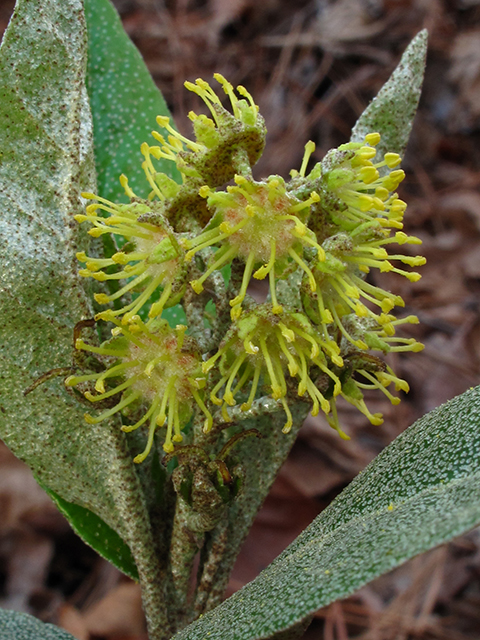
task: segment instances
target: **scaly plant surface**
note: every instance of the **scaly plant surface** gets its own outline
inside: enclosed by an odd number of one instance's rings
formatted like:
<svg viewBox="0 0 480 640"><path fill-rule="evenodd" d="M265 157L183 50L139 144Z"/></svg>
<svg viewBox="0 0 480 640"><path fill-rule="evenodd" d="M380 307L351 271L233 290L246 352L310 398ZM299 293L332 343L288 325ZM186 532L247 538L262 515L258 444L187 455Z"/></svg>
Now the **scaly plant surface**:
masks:
<svg viewBox="0 0 480 640"><path fill-rule="evenodd" d="M206 113L190 113L192 138L180 135L108 0L48 0L39 8L33 0L19 0L0 50L0 68L5 79L0 95L2 242L2 374L0 434L16 455L25 460L80 536L125 573L140 581L150 640L170 639L298 637L316 608L345 595L408 558L474 526L480 519L480 502L475 492L479 452L475 389L418 422L382 454L256 581L220 605L237 553L307 413L324 414L329 425L347 440L349 427L338 419L337 402L349 402L374 425L382 425L382 415L370 411L363 396L366 389L375 389L396 405L408 386L385 361L389 353L417 352L424 347L407 334L417 317L400 313L405 303L399 295L374 284L371 274L388 271L416 283L424 258L415 253L420 240L402 231L407 205L396 193L405 175L400 166L420 94L427 35L422 31L408 48L393 75L357 123L350 140L315 164L310 160L316 145L307 141L303 161L288 177L254 175L254 166L265 150L266 125L248 89L233 86L221 75L184 84L202 99ZM18 614L2 612L0 624L5 637L35 637L40 624ZM251 280L265 280L265 301L258 303L248 294ZM65 638L65 633L44 626L44 637Z"/></svg>

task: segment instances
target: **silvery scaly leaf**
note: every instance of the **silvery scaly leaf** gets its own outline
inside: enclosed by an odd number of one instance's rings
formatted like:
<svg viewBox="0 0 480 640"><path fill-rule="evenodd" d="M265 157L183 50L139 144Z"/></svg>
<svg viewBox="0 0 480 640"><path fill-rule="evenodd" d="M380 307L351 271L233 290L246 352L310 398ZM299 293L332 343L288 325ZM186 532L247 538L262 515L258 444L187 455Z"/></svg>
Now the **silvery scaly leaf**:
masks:
<svg viewBox="0 0 480 640"><path fill-rule="evenodd" d="M408 141L420 97L424 74L428 33L426 28L417 34L405 51L398 65L388 80L362 114L353 128L351 137L351 141L363 141L365 135L371 132L379 132L383 138L377 147L380 156L389 151L403 155Z"/></svg>
<svg viewBox="0 0 480 640"><path fill-rule="evenodd" d="M223 640L230 637L240 640L264 639L291 627L321 607L353 593L363 585L414 556L465 532L480 523L480 386L457 397L418 420L381 453L314 521L278 558L253 581L216 608L174 636L175 640Z"/></svg>
<svg viewBox="0 0 480 640"><path fill-rule="evenodd" d="M58 628L51 624L46 624L29 615L13 611L0 610L0 636L2 640L40 640L75 640L74 636L62 629Z"/></svg>
<svg viewBox="0 0 480 640"><path fill-rule="evenodd" d="M92 146L92 128L85 83L86 57L86 34L82 2L78 0L47 0L41 3L31 0L19 0L0 49L0 149L0 209L2 220L0 235L1 272L0 323L0 436L16 455L29 465L42 484L70 502L92 511L122 538L133 554L144 590L147 614L160 625L165 616L161 579L142 491L122 433L116 424L86 425L82 405L66 392L61 378L49 380L24 397L23 391L39 376L56 367L69 367L72 355L72 331L77 322L92 315L90 303L77 274L76 251L86 249L86 235L72 218L85 209L79 192L95 188Z"/></svg>

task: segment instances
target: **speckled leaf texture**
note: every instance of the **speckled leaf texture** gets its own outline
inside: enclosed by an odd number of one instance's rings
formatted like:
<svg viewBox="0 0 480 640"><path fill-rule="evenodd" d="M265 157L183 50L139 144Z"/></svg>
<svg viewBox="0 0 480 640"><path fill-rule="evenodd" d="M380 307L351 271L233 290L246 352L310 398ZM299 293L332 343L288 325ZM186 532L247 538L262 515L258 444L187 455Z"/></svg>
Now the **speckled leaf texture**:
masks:
<svg viewBox="0 0 480 640"><path fill-rule="evenodd" d="M377 131L382 134L382 139L377 148L378 152L382 155L387 152L394 152L403 155L410 135L422 88L427 48L428 31L423 29L411 42L404 53L399 64L383 87L362 114L352 131L351 141L363 141L366 134Z"/></svg>
<svg viewBox="0 0 480 640"><path fill-rule="evenodd" d="M140 54L125 32L117 12L109 0L85 0L85 11L88 34L88 53L87 86L93 117L95 156L99 194L112 201L127 200L119 183L119 176L123 173L128 177L130 186L139 197L146 197L151 190L141 167L144 158L140 152L140 144L145 141L153 142L151 131L158 128L155 119L157 115L170 115L162 95L154 83ZM180 183L180 175L174 163L167 160L157 162L158 169Z"/></svg>
<svg viewBox="0 0 480 640"><path fill-rule="evenodd" d="M84 407L66 392L61 378L51 379L24 397L23 392L37 377L54 368L67 366L71 363L73 326L82 318L91 317L92 310L77 273L75 252L86 247L85 236L73 219L73 214L83 211L80 191L94 188L91 120L85 84L86 58L86 33L82 2L78 0L20 0L4 37L0 51L0 216L0 274L0 436L18 457L27 462L41 482L67 501L93 511L128 544L135 559L146 599L157 604L153 616L160 620L163 608L160 573L153 549L152 536L140 484L122 434L116 424L87 425L83 418Z"/></svg>
<svg viewBox="0 0 480 640"><path fill-rule="evenodd" d="M286 629L315 610L352 593L368 582L416 555L467 531L480 522L480 386L434 410L416 422L379 455L301 535L256 579L215 609L176 635L174 640L250 640L269 637L276 632Z"/></svg>
<svg viewBox="0 0 480 640"><path fill-rule="evenodd" d="M46 624L27 614L10 611L4 611L0 610L0 640L75 640L74 636L50 624Z"/></svg>

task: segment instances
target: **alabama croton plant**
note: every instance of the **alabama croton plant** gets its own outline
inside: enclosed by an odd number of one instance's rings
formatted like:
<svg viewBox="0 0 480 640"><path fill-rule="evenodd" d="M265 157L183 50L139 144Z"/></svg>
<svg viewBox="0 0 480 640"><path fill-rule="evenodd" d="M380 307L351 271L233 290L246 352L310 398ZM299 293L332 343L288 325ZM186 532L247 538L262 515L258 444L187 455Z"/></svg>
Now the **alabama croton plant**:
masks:
<svg viewBox="0 0 480 640"><path fill-rule="evenodd" d="M407 205L396 193L405 175L401 164L421 90L427 37L422 30L408 47L393 75L356 123L350 139L315 163L311 157L316 145L306 140L304 160L285 177L256 175L255 164L267 150L266 124L250 91L220 75L185 82L185 90L198 94L204 108L190 113L191 133L181 135L109 0L19 0L0 49L0 131L1 299L0 437L26 463L78 533L91 547L140 584L150 640L299 638L315 610L346 595L409 558L471 528L480 522L478 392L475 388L422 418L392 443L256 580L222 603L232 565L255 517L308 412L322 414L340 438L348 438L349 426L338 419L337 402L349 402L374 425L382 424L382 415L370 411L363 390L374 389L396 405L409 387L388 364L388 353L422 350L407 330L418 318L402 313L402 297L375 284L369 274L391 271L415 283L421 276L420 240L402 231ZM72 638L67 633L19 613L1 612L1 638ZM266 301L258 303L248 293L253 280L265 280Z"/></svg>

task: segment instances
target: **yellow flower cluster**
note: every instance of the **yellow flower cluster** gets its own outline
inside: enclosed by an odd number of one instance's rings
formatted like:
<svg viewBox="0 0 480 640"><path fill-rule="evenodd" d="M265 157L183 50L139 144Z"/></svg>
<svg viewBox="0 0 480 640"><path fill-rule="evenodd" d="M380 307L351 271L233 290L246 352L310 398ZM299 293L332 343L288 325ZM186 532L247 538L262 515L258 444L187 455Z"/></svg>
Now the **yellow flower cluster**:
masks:
<svg viewBox="0 0 480 640"><path fill-rule="evenodd" d="M201 369L201 359L195 347L185 335L186 326L178 325L173 332L166 322L160 319L144 324L138 316L129 325L128 329L112 318L116 326L112 331L112 338L97 348L77 338L75 348L106 357L113 357L117 363L102 372L68 377L65 382L67 386L75 386L81 383L94 381L96 394L86 391L84 396L93 403L101 402L122 394L120 401L96 417L85 414L86 421L90 424L96 424L129 407L140 406L141 417L135 424L121 427L126 432L133 431L149 421L149 432L145 451L133 460L141 463L151 450L156 429L167 424L167 431L164 446L166 453L174 450L173 442L180 443L183 439L181 431L192 414L192 396L206 416L205 426L209 430L212 425L212 417L198 392L205 387L206 381ZM120 384L106 390L105 383L109 378L124 378ZM146 411L141 407L145 402L150 406Z"/></svg>
<svg viewBox="0 0 480 640"><path fill-rule="evenodd" d="M118 316L122 316L122 324L128 324L158 290L162 289L161 298L150 307L149 317L154 318L161 314L166 304L170 306L178 301L183 295L185 288L182 278L183 252L167 221L147 204L134 201L127 205L118 205L89 193L82 193L83 198L99 200L98 202L87 206L87 214L74 216L78 222L89 222L92 226L88 233L95 238L107 233L118 236L135 245L135 250L130 252L120 251L115 253L109 258L89 258L83 251L77 254L78 261L86 264L86 268L80 271L82 277L91 277L99 281L115 281L128 279L128 283L113 294L95 294L95 300L102 305L122 299L124 295L133 290L144 289L135 300L115 310L110 309L96 315L96 319L111 320ZM118 265L124 268L118 271L109 272L104 269ZM107 217L99 215L99 211L109 214ZM127 186L126 181L121 181Z"/></svg>
<svg viewBox="0 0 480 640"><path fill-rule="evenodd" d="M196 141L189 140L177 132L165 116L156 120L166 133L151 132L158 146L142 145L143 169L152 190L146 200L136 197L123 175L120 180L131 203L119 205L89 193L83 196L94 201L77 220L91 224L90 235L113 234L126 244L108 258L92 258L81 252L77 257L86 266L79 273L110 285L110 292L95 293L96 302L114 306L98 313L96 318L113 322L112 339L97 348L77 340L77 347L116 361L102 372L69 377L67 385L95 383L96 396L87 390L86 398L99 403L121 394L119 401L95 418L85 415L88 422L100 421L128 407L143 414L134 424L122 427L129 432L150 421L146 451L134 460L141 462L150 451L157 427L167 426L164 450L170 453L182 439L181 432L192 412L191 399L205 415L205 432L213 426L212 407L221 406L220 420L230 422L229 408L241 401L241 411L249 411L258 393L268 393L286 412L285 433L293 427L289 404L296 396L308 398L314 415L323 410L329 423L344 437L337 418L336 399L339 395L359 409L374 425L382 422L380 414L371 414L364 401L362 389L378 388L395 404L400 401L387 388L408 391L408 385L370 351L419 351L423 346L412 339L396 336L397 326L418 321L413 315L399 320L390 313L395 306L404 306L403 299L365 280L369 271L392 272L416 282L420 274L394 266L399 262L414 268L426 262L423 257L387 253L388 244L421 244L418 239L401 232L406 205L395 193L404 176L398 155L391 152L377 159L378 132L367 135L362 143L349 143L331 151L307 174L306 169L315 145L308 142L300 171L292 171L289 183L277 175L255 182L250 171L265 146L265 125L252 98L243 87L234 88L219 74L214 75L228 96L233 114L226 110L211 87L201 79L185 85L203 99L212 117L190 113ZM205 294L211 274L227 265L244 265L230 283L231 326L214 354L201 354L194 340L185 335L186 326L171 328L160 317L165 308L182 301L189 283L196 294ZM256 304L248 296L249 281L269 277L269 298L265 304ZM154 161L161 158L173 160L183 177L181 186L155 169ZM301 281L295 309L284 292ZM123 381L107 390L104 382L117 377ZM278 287L278 282L293 277L289 284Z"/></svg>
<svg viewBox="0 0 480 640"><path fill-rule="evenodd" d="M311 204L319 200L319 195L314 192L303 202L287 192L284 180L278 176L271 176L263 183L258 183L241 176L235 175L236 186L228 186L226 192L215 192L205 186L199 193L207 199L208 207L213 213L213 223L201 234L185 243L189 250L186 255L187 262L200 250L213 245L222 244L213 262L200 278L190 283L197 293L203 292L203 283L212 272L237 258L246 263L239 294L230 302L232 320L238 319L242 311L241 305L246 295L248 285L252 276L257 279L264 279L268 274L273 313L282 313L282 308L277 302L275 285L276 277L281 276L291 259L310 276L310 271L301 257L304 246L314 246L319 260L324 260L325 255L313 232L309 230L301 220L309 210Z"/></svg>

